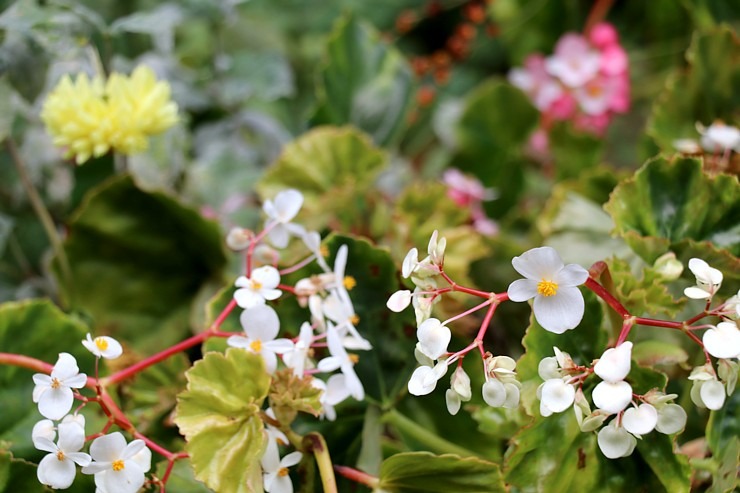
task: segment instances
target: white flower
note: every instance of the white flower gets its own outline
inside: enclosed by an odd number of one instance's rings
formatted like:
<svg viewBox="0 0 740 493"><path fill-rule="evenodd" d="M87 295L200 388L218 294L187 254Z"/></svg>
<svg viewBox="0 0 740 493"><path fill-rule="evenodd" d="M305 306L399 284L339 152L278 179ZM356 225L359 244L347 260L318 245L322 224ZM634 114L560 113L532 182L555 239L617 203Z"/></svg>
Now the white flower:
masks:
<svg viewBox="0 0 740 493"><path fill-rule="evenodd" d="M553 413L559 413L565 411L573 405L575 399L576 391L575 387L567 383L562 378L555 378L546 380L538 390L538 395L540 398L540 414L545 417L549 416Z"/></svg>
<svg viewBox="0 0 740 493"><path fill-rule="evenodd" d="M277 447L268 446L261 460L261 464L263 469L263 486L265 491L269 493L293 493L293 485L290 479L288 468L297 464L302 460L302 453L297 451L291 453L280 459Z"/></svg>
<svg viewBox="0 0 740 493"><path fill-rule="evenodd" d="M655 429L659 432L665 434L672 434L681 431L685 426L687 419L687 415L684 409L680 406L676 404L668 404L658 409L658 417Z"/></svg>
<svg viewBox="0 0 740 493"><path fill-rule="evenodd" d="M123 350L121 344L116 340L107 336L100 336L93 339L89 333L88 333L82 343L89 351L99 358L101 357L107 359L116 359L122 354Z"/></svg>
<svg viewBox="0 0 740 493"><path fill-rule="evenodd" d="M446 361L441 361L432 367L425 365L418 367L413 373L408 383L408 390L413 395L420 396L429 394L435 389L438 381L446 374L448 366Z"/></svg>
<svg viewBox="0 0 740 493"><path fill-rule="evenodd" d="M342 343L346 348L353 349L368 350L372 349L371 343L364 338L356 329L355 324L359 322L359 317L355 314L353 305L348 297L340 297L335 289L332 293L324 299L321 306L324 315L328 319L337 324L335 328L342 337Z"/></svg>
<svg viewBox="0 0 740 493"><path fill-rule="evenodd" d="M258 305L243 311L240 317L241 324L246 336L230 336L227 340L227 345L246 349L261 356L265 363L265 367L268 373L273 373L277 366L277 354L282 354L293 349L293 343L288 339L275 339L278 334L280 322L277 314L273 308L267 305Z"/></svg>
<svg viewBox="0 0 740 493"><path fill-rule="evenodd" d="M145 474L151 468L151 452L146 446L144 441L137 439L127 444L125 439L121 433L115 432L95 439L89 448L93 461L81 470L85 474L94 474L96 487L103 493L136 493L143 486L145 479Z"/></svg>
<svg viewBox="0 0 740 493"><path fill-rule="evenodd" d="M65 489L70 487L74 480L76 473L75 463L81 466L87 466L92 459L88 454L80 452L85 442L85 433L84 426L74 419L66 419L73 417L69 416L58 426L59 438L57 445L46 436L37 435L34 439L34 446L38 449L49 453L40 462L37 469L38 480L43 484L55 489Z"/></svg>
<svg viewBox="0 0 740 493"><path fill-rule="evenodd" d="M420 352L433 360L438 359L447 352L447 347L451 338L451 332L449 328L444 325L436 318L430 318L423 322L417 329L417 336L418 340L417 347Z"/></svg>
<svg viewBox="0 0 740 493"><path fill-rule="evenodd" d="M307 366L311 364L309 354L313 338L313 329L309 323L304 322L301 326L298 338L292 348L283 354L283 360L287 367L291 368L295 376L302 377Z"/></svg>
<svg viewBox="0 0 740 493"><path fill-rule="evenodd" d="M451 388L447 390L445 395L446 399L446 403L448 411L451 415L455 415L459 411L462 402L468 402L472 397L472 392L470 378L461 366L459 365L451 377Z"/></svg>
<svg viewBox="0 0 740 493"><path fill-rule="evenodd" d="M435 265L439 266L443 265L444 261L444 257L446 246L446 238L444 237L438 240L438 231L434 230L433 234L431 235L430 240L428 244L428 254L430 262Z"/></svg>
<svg viewBox="0 0 740 493"><path fill-rule="evenodd" d="M624 381L613 382L603 381L598 384L593 390L592 395L593 402L598 408L611 413L617 413L623 410L628 406L632 399L632 389L630 384Z"/></svg>
<svg viewBox="0 0 740 493"><path fill-rule="evenodd" d="M39 411L44 417L54 420L59 420L71 410L74 399L72 388L83 388L87 381L87 376L80 372L75 359L70 353L61 353L50 375L37 373L33 375L33 380L36 385L33 391L33 402L38 403Z"/></svg>
<svg viewBox="0 0 740 493"><path fill-rule="evenodd" d="M636 438L631 434L627 432L624 428L617 425L617 420L615 419L608 425L603 428L599 431L597 440L599 448L607 458L614 459L631 455L636 445Z"/></svg>
<svg viewBox="0 0 740 493"><path fill-rule="evenodd" d="M516 362L511 358L507 356L489 356L484 360L486 381L483 386L482 391L485 402L492 407L497 407L514 408L518 405L520 396L520 388L521 384L517 381L515 372Z"/></svg>
<svg viewBox="0 0 740 493"><path fill-rule="evenodd" d="M398 313L402 311L409 306L412 300L412 295L410 290L399 290L392 294L388 300L386 304L387 308L394 312Z"/></svg>
<svg viewBox="0 0 740 493"><path fill-rule="evenodd" d="M623 380L629 374L631 363L631 352L633 345L631 342L627 341L614 348L607 349L598 361L594 366L594 372L605 381L610 382L618 382Z"/></svg>
<svg viewBox="0 0 740 493"><path fill-rule="evenodd" d="M274 300L280 297L282 292L276 288L280 282L280 275L277 269L271 266L264 266L252 270L251 277L241 276L237 278L235 285L240 288L235 291L234 298L238 305L242 308L247 309L259 305L264 304L266 300Z"/></svg>
<svg viewBox="0 0 740 493"><path fill-rule="evenodd" d="M345 384L351 396L358 400L364 399L364 389L362 383L354 370L355 360L346 352L339 335L333 326L330 323L327 328L327 343L331 356L325 358L318 362L317 368L323 372L329 372L340 369L345 378Z"/></svg>
<svg viewBox="0 0 740 493"><path fill-rule="evenodd" d="M303 203L303 196L298 190L292 189L288 189L277 194L274 201L266 200L263 205L263 209L268 218L265 228L269 229L268 236L273 245L279 248L283 248L287 246L291 234L298 237L302 237L305 233L305 229L300 225L290 222L298 213Z"/></svg>
<svg viewBox="0 0 740 493"><path fill-rule="evenodd" d="M350 396L350 391L347 386L347 380L344 374L334 374L325 382L317 378L313 378L311 382L313 386L323 391L320 397L320 401L322 408L321 419L325 418L333 422L336 418L335 406L342 402Z"/></svg>
<svg viewBox="0 0 740 493"><path fill-rule="evenodd" d="M717 410L721 409L725 401L725 386L712 375L709 379L692 378L690 375L689 379L694 379L690 394L691 398L695 405L702 408L707 408L711 410Z"/></svg>
<svg viewBox="0 0 740 493"><path fill-rule="evenodd" d="M718 270L709 266L705 261L697 258L691 258L688 264L689 268L696 278L696 286L691 287L684 289L684 294L688 297L694 299L711 299L721 285L723 278L723 274Z"/></svg>
<svg viewBox="0 0 740 493"><path fill-rule="evenodd" d="M672 144L675 149L680 152L686 154L699 154L703 151L699 143L699 142L694 139L688 138L681 138L679 139L673 140Z"/></svg>
<svg viewBox="0 0 740 493"><path fill-rule="evenodd" d="M740 356L740 330L734 322L727 321L719 323L716 327L710 329L705 332L702 339L705 348L709 354L718 358L735 358Z"/></svg>
<svg viewBox="0 0 740 493"><path fill-rule="evenodd" d="M733 150L740 153L740 129L720 122L716 122L705 128L702 126L696 125L702 135L701 140L702 147L708 152L723 152L727 150Z"/></svg>
<svg viewBox="0 0 740 493"><path fill-rule="evenodd" d="M652 431L656 427L658 420L658 412L655 407L647 403L643 403L636 407L631 407L626 409L622 417L622 424L625 429L634 435L639 436L644 435Z"/></svg>
<svg viewBox="0 0 740 493"><path fill-rule="evenodd" d="M533 310L535 317L542 327L551 332L559 334L576 327L581 321L584 311L584 299L577 286L584 283L588 277L588 271L579 265L573 264L564 265L556 251L550 247L540 247L528 251L512 260L513 267L526 278L514 281L508 288L509 299L519 302L534 298Z"/></svg>
<svg viewBox="0 0 740 493"><path fill-rule="evenodd" d="M52 421L48 419L44 419L37 422L34 426L32 430L32 440L35 447L36 439L39 438L44 438L48 440L53 442L56 437L56 429L55 425Z"/></svg>
<svg viewBox="0 0 740 493"><path fill-rule="evenodd" d="M418 256L418 252L417 248L412 248L406 255L402 264L402 277L407 278L414 272L415 272L419 265Z"/></svg>
<svg viewBox="0 0 740 493"><path fill-rule="evenodd" d="M230 230L226 238L226 244L231 250L238 251L242 251L249 247L251 242L254 237L254 233L249 229L238 227L232 227Z"/></svg>

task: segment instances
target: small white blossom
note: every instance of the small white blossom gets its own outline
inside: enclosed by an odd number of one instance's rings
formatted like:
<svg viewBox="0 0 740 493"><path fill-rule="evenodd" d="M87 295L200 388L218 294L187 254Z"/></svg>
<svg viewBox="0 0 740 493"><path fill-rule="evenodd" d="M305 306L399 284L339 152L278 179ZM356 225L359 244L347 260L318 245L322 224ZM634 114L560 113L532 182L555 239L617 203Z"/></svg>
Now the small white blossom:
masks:
<svg viewBox="0 0 740 493"><path fill-rule="evenodd" d="M614 348L607 349L603 354L599 360L594 366L594 372L605 381L610 382L618 382L623 380L629 374L631 363L631 353L633 345L631 342L627 341Z"/></svg>
<svg viewBox="0 0 740 493"><path fill-rule="evenodd" d="M125 439L121 433L116 432L96 438L90 446L90 451L93 461L81 470L85 474L94 474L96 486L101 493L136 493L143 486L145 479L145 474L151 468L151 452L146 446L143 440L137 439L127 444Z"/></svg>
<svg viewBox="0 0 740 493"><path fill-rule="evenodd" d="M727 125L721 122L716 122L705 128L702 126L696 125L702 135L701 140L702 147L708 152L724 152L728 150L733 150L740 153L740 130L733 126Z"/></svg>
<svg viewBox="0 0 740 493"><path fill-rule="evenodd" d="M339 335L336 330L332 325L328 325L327 330L327 343L331 356L325 358L318 362L317 368L323 372L329 372L340 369L345 378L345 384L351 396L358 400L364 399L364 389L362 384L354 369L355 360L346 352Z"/></svg>
<svg viewBox="0 0 740 493"><path fill-rule="evenodd" d="M276 289L280 282L280 275L277 269L271 266L264 266L252 270L251 277L241 276L237 278L235 284L238 288L234 294L234 299L241 308L247 309L264 304L266 300L274 300L280 297L282 293L279 289Z"/></svg>
<svg viewBox="0 0 740 493"><path fill-rule="evenodd" d="M33 402L38 403L39 411L44 417L54 420L59 420L71 410L74 399L72 388L83 388L87 381L87 376L80 372L75 359L70 353L60 353L57 361L52 370L51 375L47 375L38 373L33 375L33 380L36 385L33 391Z"/></svg>
<svg viewBox="0 0 740 493"><path fill-rule="evenodd" d="M59 439L56 444L46 436L38 434L34 437L34 446L38 449L49 453L40 462L37 469L37 475L39 482L55 489L65 489L70 487L74 480L76 473L75 464L85 467L90 463L91 458L88 454L80 452L85 442L84 417L81 426L79 422L68 415L58 426Z"/></svg>
<svg viewBox="0 0 740 493"><path fill-rule="evenodd" d="M622 425L626 430L636 436L644 435L652 431L656 427L658 420L658 413L655 407L647 403L643 403L636 407L631 407L625 410L622 419Z"/></svg>
<svg viewBox="0 0 740 493"><path fill-rule="evenodd" d="M263 205L263 209L268 218L265 228L269 229L268 236L272 244L278 248L283 248L287 246L291 235L301 237L305 234L305 228L290 221L299 213L304 200L303 196L298 190L292 189L288 189L277 194L274 201L266 200Z"/></svg>
<svg viewBox="0 0 740 493"><path fill-rule="evenodd" d="M687 419L687 415L684 409L680 406L676 404L668 404L658 409L658 417L655 429L659 432L665 434L672 434L677 433L684 429Z"/></svg>
<svg viewBox="0 0 740 493"><path fill-rule="evenodd" d="M335 406L342 402L350 396L350 391L347 386L347 380L344 374L334 374L325 382L317 378L313 378L311 382L313 386L323 391L320 397L320 401L322 408L321 419L325 418L330 421L334 421L336 418Z"/></svg>
<svg viewBox="0 0 740 493"><path fill-rule="evenodd" d="M288 468L297 464L302 460L302 453L297 451L288 454L281 459L277 447L268 446L261 460L261 464L263 469L263 486L265 491L269 493L293 493L293 485L290 479Z"/></svg>
<svg viewBox="0 0 740 493"><path fill-rule="evenodd" d="M562 378L555 378L546 380L538 390L538 395L540 398L540 412L542 416L547 417L554 413L559 413L565 411L573 405L575 399L576 391L575 387L567 383Z"/></svg>
<svg viewBox="0 0 740 493"><path fill-rule="evenodd" d="M116 340L111 337L105 336L100 336L93 339L89 333L88 333L82 343L89 351L99 358L101 357L107 359L116 359L122 354L123 350L121 344Z"/></svg>
<svg viewBox="0 0 740 493"><path fill-rule="evenodd" d="M718 270L709 266L705 261L697 258L691 258L688 264L689 268L696 278L696 286L689 287L684 290L684 294L688 297L694 299L711 299L719 288L723 280L723 274Z"/></svg>
<svg viewBox="0 0 740 493"><path fill-rule="evenodd" d="M447 347L451 339L451 332L449 328L444 325L436 318L430 318L422 323L417 330L417 336L418 340L417 347L420 352L433 360L437 360L447 352Z"/></svg>
<svg viewBox="0 0 740 493"><path fill-rule="evenodd" d="M716 327L708 329L704 334L702 339L705 349L713 356L717 358L736 358L740 356L740 330L734 322L727 321L718 323Z"/></svg>
<svg viewBox="0 0 740 493"><path fill-rule="evenodd" d="M413 373L408 383L408 389L411 394L417 396L427 395L435 389L438 381L446 374L448 366L446 361L441 361L433 366L424 365L417 368Z"/></svg>
<svg viewBox="0 0 740 493"><path fill-rule="evenodd" d="M636 445L636 438L622 427L617 424L616 418L608 425L604 427L599 431L597 441L599 447L602 452L607 458L614 459L631 455Z"/></svg>
<svg viewBox="0 0 740 493"><path fill-rule="evenodd" d="M293 349L293 343L288 338L275 339L279 332L280 321L277 314L273 308L267 305L258 305L242 312L240 321L246 336L230 336L227 340L228 346L243 348L260 355L263 359L268 373L274 373L277 367L277 354L283 354Z"/></svg>
<svg viewBox="0 0 740 493"><path fill-rule="evenodd" d="M402 311L410 305L412 300L412 295L410 290L399 290L392 294L388 300L386 304L387 308L394 312L398 313Z"/></svg>
<svg viewBox="0 0 740 493"><path fill-rule="evenodd" d="M452 415L456 415L460 408L462 402L468 402L472 397L472 392L470 378L461 366L458 366L451 376L451 388L447 390L445 395L448 412Z"/></svg>
<svg viewBox="0 0 740 493"><path fill-rule="evenodd" d="M508 294L511 301L521 302L534 298L533 309L535 317L541 326L551 332L559 334L576 327L582 319L585 305L582 293L577 287L588 279L588 271L579 265L573 264L564 265L556 251L550 247L540 247L528 251L512 260L513 267L526 278L514 281L508 288Z"/></svg>
<svg viewBox="0 0 740 493"><path fill-rule="evenodd" d="M226 245L232 250L237 251L241 251L248 248L255 234L249 229L238 227L232 227L230 230L226 238Z"/></svg>

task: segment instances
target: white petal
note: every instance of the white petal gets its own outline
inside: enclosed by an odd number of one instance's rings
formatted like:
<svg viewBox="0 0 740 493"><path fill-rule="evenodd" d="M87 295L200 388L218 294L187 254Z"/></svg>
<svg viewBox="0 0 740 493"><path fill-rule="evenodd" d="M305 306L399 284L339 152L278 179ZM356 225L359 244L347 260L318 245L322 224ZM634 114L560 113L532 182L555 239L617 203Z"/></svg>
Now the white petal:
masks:
<svg viewBox="0 0 740 493"><path fill-rule="evenodd" d="M503 408L515 408L518 406L520 398L520 391L518 386L514 384L510 383L505 383L504 385L506 393L506 398L503 404Z"/></svg>
<svg viewBox="0 0 740 493"><path fill-rule="evenodd" d="M322 401L332 406L335 406L349 397L350 392L346 384L346 378L344 374L337 374L332 376L327 380L325 393L322 398Z"/></svg>
<svg viewBox="0 0 740 493"><path fill-rule="evenodd" d="M587 281L589 274L587 270L581 266L576 264L568 264L554 276L553 281L557 283L561 287L572 287L581 285Z"/></svg>
<svg viewBox="0 0 740 493"><path fill-rule="evenodd" d="M294 451L281 459L280 464L283 467L289 467L293 466L297 464L301 461L302 457L302 453L298 451Z"/></svg>
<svg viewBox="0 0 740 493"><path fill-rule="evenodd" d="M702 339L706 350L713 356L717 358L734 358L740 355L740 330L737 325L731 322L721 322L715 328L707 330L704 334Z"/></svg>
<svg viewBox="0 0 740 493"><path fill-rule="evenodd" d="M507 293L511 301L518 302L526 301L534 297L538 294L537 291L538 281L527 279L520 279L511 283L508 288Z"/></svg>
<svg viewBox="0 0 740 493"><path fill-rule="evenodd" d="M420 344L419 349L430 358L435 360L446 353L448 345L451 339L451 333L449 328L441 324L438 319L430 318L420 325L417 331L417 336Z"/></svg>
<svg viewBox="0 0 740 493"><path fill-rule="evenodd" d="M240 322L248 338L253 339L258 339L262 341L269 341L275 339L279 331L280 323L279 318L275 310L268 305L258 305L243 311L240 316Z"/></svg>
<svg viewBox="0 0 740 493"><path fill-rule="evenodd" d="M67 421L59 424L58 430L59 434L58 446L65 452L77 452L83 448L85 441L85 432L84 428L80 427L78 423Z"/></svg>
<svg viewBox="0 0 740 493"><path fill-rule="evenodd" d="M413 395L420 396L429 394L435 389L437 381L432 368L427 366L421 366L414 371L408 383L408 390ZM432 378L429 378L431 374Z"/></svg>
<svg viewBox="0 0 740 493"><path fill-rule="evenodd" d="M464 401L469 401L472 397L472 391L470 378L465 371L462 366L458 366L453 374L451 378L451 387L459 397Z"/></svg>
<svg viewBox="0 0 740 493"><path fill-rule="evenodd" d="M554 279L555 275L564 267L562 260L556 251L551 247L546 246L532 249L519 256L512 259L512 264L515 270L525 277L538 282L543 279Z"/></svg>
<svg viewBox="0 0 740 493"><path fill-rule="evenodd" d="M95 461L104 462L112 462L120 458L120 456L126 448L126 440L120 432L115 432L96 438L90 446L90 454Z"/></svg>
<svg viewBox="0 0 740 493"><path fill-rule="evenodd" d="M700 395L702 400L708 409L713 410L718 410L722 408L725 400L725 392L724 385L720 382L716 380L711 380L703 383L700 389Z"/></svg>
<svg viewBox="0 0 740 493"><path fill-rule="evenodd" d="M285 248L288 244L290 240L290 235L288 229L285 224L277 223L273 223L275 224L269 231L267 235L270 242L274 247L279 248Z"/></svg>
<svg viewBox="0 0 740 493"><path fill-rule="evenodd" d="M656 427L658 419L658 412L652 405L645 403L637 407L629 407L624 413L622 419L622 424L627 431L635 435L644 435L651 432Z"/></svg>
<svg viewBox="0 0 740 493"><path fill-rule="evenodd" d="M548 331L559 334L576 327L582 319L585 307L583 296L579 289L575 287L559 287L556 295L547 297L541 296L536 296L533 305L533 309L535 317L539 324Z"/></svg>
<svg viewBox="0 0 740 493"><path fill-rule="evenodd" d="M290 189L279 192L275 197L274 202L275 219L281 222L286 223L293 219L299 212L304 200L303 195L297 190L293 189Z"/></svg>
<svg viewBox="0 0 740 493"><path fill-rule="evenodd" d="M407 279L411 274L418 266L418 251L416 248L412 248L407 254L403 261L402 268L402 276Z"/></svg>
<svg viewBox="0 0 740 493"><path fill-rule="evenodd" d="M695 286L684 288L684 293L688 298L695 299L708 299L712 297L712 294L705 290Z"/></svg>
<svg viewBox="0 0 740 493"><path fill-rule="evenodd" d="M452 415L456 415L461 407L461 400L459 394L452 389L448 389L445 394L446 405L448 412Z"/></svg>
<svg viewBox="0 0 740 493"><path fill-rule="evenodd" d="M618 382L624 380L630 370L631 364L631 353L633 344L627 341L614 348L607 349L601 357L594 367L594 372L605 381L612 382Z"/></svg>
<svg viewBox="0 0 740 493"><path fill-rule="evenodd" d="M538 374L540 378L544 380L555 379L560 377L559 366L556 356L546 357L541 360L538 366Z"/></svg>
<svg viewBox="0 0 740 493"><path fill-rule="evenodd" d="M123 469L119 471L110 470L105 472L102 482L108 493L137 493L144 483L145 479L144 473L138 464L132 461L126 461Z"/></svg>
<svg viewBox="0 0 740 493"><path fill-rule="evenodd" d="M676 433L684 429L687 419L687 415L684 409L680 405L674 404L669 404L658 410L658 417L656 425L656 430L661 433L666 434L671 434Z"/></svg>
<svg viewBox="0 0 740 493"><path fill-rule="evenodd" d="M292 351L296 345L289 339L282 338L271 341L263 341L262 346L268 350L277 354L283 354Z"/></svg>
<svg viewBox="0 0 740 493"><path fill-rule="evenodd" d="M601 429L598 434L598 444L601 451L607 458L614 459L629 455L634 448L635 438L622 428L609 425Z"/></svg>
<svg viewBox="0 0 740 493"><path fill-rule="evenodd" d="M275 267L269 266L263 266L258 268L257 268L252 271L251 280L260 284L263 289L271 289L276 287L280 282L280 276L279 272Z"/></svg>
<svg viewBox="0 0 740 493"><path fill-rule="evenodd" d="M571 407L574 401L576 392L574 386L568 384L559 378L546 380L541 390L541 399L550 410L557 413L562 412Z"/></svg>
<svg viewBox="0 0 740 493"><path fill-rule="evenodd" d="M78 374L79 373L79 369L77 365L76 360L70 353L60 353L57 361L51 373L51 378L57 378L61 380L64 380Z"/></svg>
<svg viewBox="0 0 740 493"><path fill-rule="evenodd" d="M70 487L74 480L76 473L76 469L74 463L70 460L58 460L55 454L49 454L44 457L39 464L37 471L37 477L41 483L50 486L55 489L65 489Z"/></svg>
<svg viewBox="0 0 740 493"><path fill-rule="evenodd" d="M609 382L603 381L596 386L593 391L592 396L593 401L596 406L601 409L613 413L618 413L627 407L632 399L632 389L629 383L623 381L619 382Z"/></svg>
<svg viewBox="0 0 740 493"><path fill-rule="evenodd" d="M43 393L40 398L38 404L39 412L46 418L54 420L60 420L71 410L74 399L72 390L64 385L56 389L50 389Z"/></svg>
<svg viewBox="0 0 740 493"><path fill-rule="evenodd" d="M237 289L234 294L234 299L240 308L248 309L265 303L265 298L260 294L256 292L250 288L243 288L241 289Z"/></svg>
<svg viewBox="0 0 740 493"><path fill-rule="evenodd" d="M402 311L410 305L412 296L410 290L400 290L392 294L386 304L387 308L394 312L398 313Z"/></svg>
<svg viewBox="0 0 740 493"><path fill-rule="evenodd" d="M32 430L32 440L35 442L39 438L43 438L51 442L55 440L56 436L56 432L54 423L50 419L45 419L40 421L35 424ZM45 448L40 450L46 450Z"/></svg>
<svg viewBox="0 0 740 493"><path fill-rule="evenodd" d="M506 400L506 390L503 384L496 379L491 379L484 383L482 390L483 400L491 407L502 407Z"/></svg>
<svg viewBox="0 0 740 493"><path fill-rule="evenodd" d="M277 357L274 352L267 350L263 349L260 353L260 355L264 361L265 365L265 369L269 374L273 374L277 367Z"/></svg>
<svg viewBox="0 0 740 493"><path fill-rule="evenodd" d="M705 261L697 258L691 258L688 263L689 268L695 276L698 282L710 285L718 285L722 283L723 278L723 274L718 270L709 266Z"/></svg>
<svg viewBox="0 0 740 493"><path fill-rule="evenodd" d="M341 359L337 357L330 356L323 359L318 362L317 367L320 372L331 372L341 367Z"/></svg>

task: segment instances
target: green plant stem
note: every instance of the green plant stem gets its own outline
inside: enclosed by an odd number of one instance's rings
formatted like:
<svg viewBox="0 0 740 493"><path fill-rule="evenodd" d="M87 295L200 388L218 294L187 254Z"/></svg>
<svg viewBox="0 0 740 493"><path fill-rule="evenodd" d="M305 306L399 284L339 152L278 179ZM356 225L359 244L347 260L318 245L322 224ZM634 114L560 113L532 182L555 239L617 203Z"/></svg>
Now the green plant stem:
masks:
<svg viewBox="0 0 740 493"><path fill-rule="evenodd" d="M321 479L324 493L338 493L333 465L326 442L322 435L316 432L308 433L304 438L304 447L314 455Z"/></svg>
<svg viewBox="0 0 740 493"><path fill-rule="evenodd" d="M446 440L429 431L410 419L401 414L393 408L383 416L382 421L392 425L402 432L426 446L430 451L440 454L449 453L458 455L462 457L476 457L478 454Z"/></svg>
<svg viewBox="0 0 740 493"><path fill-rule="evenodd" d="M25 164L18 151L17 145L12 137L7 137L5 141L5 145L11 157L11 159L20 177L22 185L37 216L40 220L54 252L59 261L62 275L63 282L68 285L72 278L71 271L68 259L62 247L62 241L55 226L54 221L44 204L30 177L27 172Z"/></svg>

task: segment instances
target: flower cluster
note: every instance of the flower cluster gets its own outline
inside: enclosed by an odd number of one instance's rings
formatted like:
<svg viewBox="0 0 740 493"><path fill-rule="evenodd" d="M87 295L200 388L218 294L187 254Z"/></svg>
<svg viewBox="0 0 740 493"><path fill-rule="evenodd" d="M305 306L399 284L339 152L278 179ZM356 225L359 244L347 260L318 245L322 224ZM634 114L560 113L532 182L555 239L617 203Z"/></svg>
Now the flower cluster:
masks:
<svg viewBox="0 0 740 493"><path fill-rule="evenodd" d="M498 232L498 224L494 221L488 218L483 208L483 202L493 200L498 196L492 188L485 188L479 180L473 177L465 175L459 169L451 168L444 172L442 179L443 183L448 187L447 194L460 208L467 208L470 212L473 228L481 234L487 236L495 236Z"/></svg>
<svg viewBox="0 0 740 493"><path fill-rule="evenodd" d="M321 390L322 416L330 420L336 419L335 406L349 397L362 400L365 394L363 385L353 368L359 357L350 351L372 349L371 344L357 330L358 319L349 292L357 282L345 273L349 251L345 244L337 249L333 267L327 263L319 234L293 222L303 205L303 195L292 189L278 193L274 200L266 200L262 208L267 218L263 231L257 234L238 228L229 233L227 244L235 250L247 250L247 266L245 275L239 276L235 283L234 302L243 310L239 317L245 335L232 335L227 340L228 345L241 348L261 356L269 373L276 372L280 361L298 377L309 377L313 386ZM267 424L268 445L262 458L264 490L274 493L293 492L288 474L288 468L301 460L301 452L292 452L280 459L278 443L289 443L281 431ZM300 305L308 308L310 318L295 329L299 336L292 338L278 338L281 326L279 315L268 302L279 299L285 291L295 295ZM299 238L311 253L307 258L290 268L278 270L279 249L288 246L292 238ZM283 274L296 271L314 260L320 269L320 273L297 281L294 286L280 284ZM316 361L313 356L319 349L328 355ZM332 374L325 380L317 378L317 373ZM253 267L253 260L258 260L264 265ZM268 416L274 417L268 409Z"/></svg>
<svg viewBox="0 0 740 493"><path fill-rule="evenodd" d="M542 129L534 134L530 145L537 154L547 154L547 130L554 121L571 121L577 129L600 135L604 133L614 115L628 111L630 103L629 90L628 59L625 51L619 43L618 35L612 24L600 23L592 28L586 36L572 32L564 34L557 43L553 55L548 57L538 54L529 55L522 66L512 69L508 76L509 81L526 93L542 115Z"/></svg>
<svg viewBox="0 0 740 493"><path fill-rule="evenodd" d="M100 435L91 442L89 453L81 452L86 442L85 417L77 412L70 414L75 397L75 390L87 385L87 376L80 372L75 358L70 353L61 353L49 376L41 373L33 375L34 384L33 399L38 404L39 412L46 418L36 423L32 431L32 442L37 449L48 453L41 461L37 469L37 476L40 483L55 489L66 489L71 486L76 475L76 465L82 466L81 473L94 475L97 490L101 493L136 493L144 485L145 477L151 466L151 452L143 440L137 439L128 443L120 432ZM122 355L122 347L115 339L105 336L93 338L88 334L82 344L98 358L114 359Z"/></svg>
<svg viewBox="0 0 740 493"><path fill-rule="evenodd" d="M731 152L740 153L740 129L734 126L728 125L718 120L707 127L705 127L699 123L695 124L700 136L699 141L691 138L686 138L678 139L673 142L674 147L680 152L688 154L701 154L705 152L713 154L726 154Z"/></svg>
<svg viewBox="0 0 740 493"><path fill-rule="evenodd" d="M177 106L170 98L170 85L166 82L157 80L153 71L146 66L138 66L129 77L118 73L111 74L105 82L101 76L96 76L91 79L85 74L79 74L74 81L67 74L62 78L46 99L41 113L41 117L53 139L54 145L65 148L65 158L74 157L77 164L81 164L93 157L99 157L112 150L128 155L146 150L148 146L148 137L165 131L177 122Z"/></svg>

